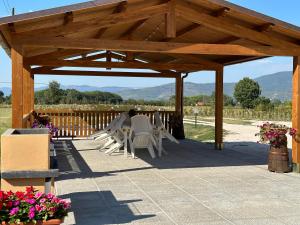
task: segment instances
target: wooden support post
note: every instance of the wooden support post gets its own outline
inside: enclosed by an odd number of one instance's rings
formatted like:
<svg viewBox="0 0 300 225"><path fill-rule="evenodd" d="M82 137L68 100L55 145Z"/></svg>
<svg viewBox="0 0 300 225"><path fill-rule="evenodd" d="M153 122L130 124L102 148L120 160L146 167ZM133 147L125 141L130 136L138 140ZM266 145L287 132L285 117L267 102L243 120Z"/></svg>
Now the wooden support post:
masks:
<svg viewBox="0 0 300 225"><path fill-rule="evenodd" d="M30 80L30 111L33 111L34 109L34 102L35 98L34 93L34 74L31 73Z"/></svg>
<svg viewBox="0 0 300 225"><path fill-rule="evenodd" d="M222 150L223 148L223 69L221 69L216 71L215 88L215 148L219 150Z"/></svg>
<svg viewBox="0 0 300 225"><path fill-rule="evenodd" d="M23 110L23 57L19 52L12 48L11 50L12 70L12 127L15 128L22 128Z"/></svg>
<svg viewBox="0 0 300 225"><path fill-rule="evenodd" d="M298 130L298 134L299 133L300 125L300 56L294 58L293 81L293 86L292 107L292 127ZM296 172L300 173L300 142L298 138L295 138L298 140L293 140L292 147L292 153L293 171Z"/></svg>
<svg viewBox="0 0 300 225"><path fill-rule="evenodd" d="M182 104L182 81L181 74L179 74L176 78L175 105L175 110L176 114L173 116L172 128L172 133L175 138L179 139L183 139L185 138L183 121Z"/></svg>
<svg viewBox="0 0 300 225"><path fill-rule="evenodd" d="M23 67L23 115L28 114L31 110L31 76L30 67L26 65L24 66Z"/></svg>
<svg viewBox="0 0 300 225"><path fill-rule="evenodd" d="M176 113L180 115L182 114L181 110L182 100L181 95L182 97L182 81L181 76L177 76L179 77L176 77L176 82L175 99L175 109Z"/></svg>

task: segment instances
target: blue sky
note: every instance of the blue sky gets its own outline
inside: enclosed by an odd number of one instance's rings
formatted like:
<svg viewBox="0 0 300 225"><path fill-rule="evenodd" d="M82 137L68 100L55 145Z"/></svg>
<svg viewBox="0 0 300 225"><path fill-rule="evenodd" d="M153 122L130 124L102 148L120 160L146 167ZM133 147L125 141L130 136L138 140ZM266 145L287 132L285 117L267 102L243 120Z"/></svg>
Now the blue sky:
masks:
<svg viewBox="0 0 300 225"><path fill-rule="evenodd" d="M36 86L43 86L52 80L56 80L65 85L89 85L102 87L103 86L117 86L140 87L153 86L173 82L173 79L120 78L100 77L68 77L54 76L44 77L38 76L35 80ZM281 71L292 70L292 59L288 57L275 57L257 61L226 67L224 81L227 82L235 82L246 76L253 78L263 75ZM260 0L230 0L234 3L285 21L300 26L300 12L299 14L300 1L298 0L271 1L272 3ZM81 0L49 0L45 1L27 0L0 0L0 17L8 16L11 7L15 7L17 14L55 7L71 4L85 2ZM11 86L11 67L10 60L0 47L0 69L1 73L0 80L0 87L6 86L7 87ZM192 73L186 80L187 81L199 83L207 83L214 82L214 77L213 73L207 72Z"/></svg>

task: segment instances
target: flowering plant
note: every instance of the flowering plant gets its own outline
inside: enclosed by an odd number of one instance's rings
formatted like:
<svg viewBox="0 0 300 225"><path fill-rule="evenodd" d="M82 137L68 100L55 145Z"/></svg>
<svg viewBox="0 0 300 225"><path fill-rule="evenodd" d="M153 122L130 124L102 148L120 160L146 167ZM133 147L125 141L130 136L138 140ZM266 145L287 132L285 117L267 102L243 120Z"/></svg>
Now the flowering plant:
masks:
<svg viewBox="0 0 300 225"><path fill-rule="evenodd" d="M7 191L9 192L0 191L0 221L9 223L13 223L17 224L22 223L36 223L39 221L45 221L53 219L63 219L67 214L70 207L70 203L66 201L56 197L52 194L46 194L38 192L32 187L27 187L25 192L17 192Z"/></svg>
<svg viewBox="0 0 300 225"><path fill-rule="evenodd" d="M48 116L44 117L39 116L34 110L32 113L32 114L34 117L34 121L32 125L32 128L48 128L50 136L50 141L52 141L52 136L53 138L54 134L58 132L58 128L55 127L51 122L49 117Z"/></svg>
<svg viewBox="0 0 300 225"><path fill-rule="evenodd" d="M260 141L258 142L264 143L268 143L272 146L275 147L279 147L286 146L287 144L287 139L286 135L288 134L292 136L293 138L296 136L297 130L293 128L290 128L284 125L282 125L270 123L267 122L262 125L258 126L260 128L260 132L255 135L260 137Z"/></svg>
<svg viewBox="0 0 300 225"><path fill-rule="evenodd" d="M58 130L58 128L56 128L49 120L48 122L44 124L45 123L41 123L36 119L35 119L32 125L32 128L47 128L49 131L50 136L52 137Z"/></svg>

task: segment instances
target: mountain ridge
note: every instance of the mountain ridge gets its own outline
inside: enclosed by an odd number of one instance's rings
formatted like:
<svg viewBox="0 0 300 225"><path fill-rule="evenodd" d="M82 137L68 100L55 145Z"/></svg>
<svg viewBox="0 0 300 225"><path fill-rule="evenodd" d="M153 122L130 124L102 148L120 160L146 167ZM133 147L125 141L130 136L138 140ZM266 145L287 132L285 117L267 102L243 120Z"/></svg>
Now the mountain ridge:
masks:
<svg viewBox="0 0 300 225"><path fill-rule="evenodd" d="M175 84L173 83L166 84L152 87L139 88L121 87L114 86L102 87L98 87L86 85L62 85L61 88L64 89L75 89L81 91L102 91L115 93L120 95L124 99L130 99L128 98L150 100L167 99L175 93ZM258 82L262 90L262 95L271 99L290 100L292 95L292 71L283 71L277 73L269 74L258 77L254 79ZM209 95L214 91L215 85L214 83L202 83L184 82L184 96L193 96L202 94ZM236 83L232 82L233 83L224 83L224 94L231 96L233 96L234 88ZM6 87L0 88L0 89L4 91L5 95L10 95L11 89ZM44 87L40 87L35 89L35 91L41 90L47 88L46 86Z"/></svg>

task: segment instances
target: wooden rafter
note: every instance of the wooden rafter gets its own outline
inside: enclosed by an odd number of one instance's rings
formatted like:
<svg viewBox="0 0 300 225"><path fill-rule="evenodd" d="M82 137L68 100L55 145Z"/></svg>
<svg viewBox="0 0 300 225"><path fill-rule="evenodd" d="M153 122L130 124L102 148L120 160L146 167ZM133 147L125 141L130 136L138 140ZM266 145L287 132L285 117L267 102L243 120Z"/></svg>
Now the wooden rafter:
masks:
<svg viewBox="0 0 300 225"><path fill-rule="evenodd" d="M115 8L112 14L116 14L118 13L125 12L125 11L127 7L127 2L122 2L118 4ZM101 38L105 32L106 32L109 27L104 27L100 29L96 35L95 38Z"/></svg>
<svg viewBox="0 0 300 225"><path fill-rule="evenodd" d="M168 8L168 10L165 17L165 21L166 37L169 38L175 38L176 36L176 9L175 11L176 5L176 0L169 0L168 4L167 2Z"/></svg>
<svg viewBox="0 0 300 225"><path fill-rule="evenodd" d="M172 54L187 54L229 55L259 56L294 56L300 54L300 48L284 49L280 49L268 46L246 46L226 44L206 44L163 42L137 41L117 40L84 39L66 38L59 38L25 39L18 43L20 45L31 47L59 48L70 49L97 50L104 49L114 51L146 52Z"/></svg>
<svg viewBox="0 0 300 225"><path fill-rule="evenodd" d="M167 4L159 4L161 5L150 6L145 8L133 10L129 12L125 12L113 14L109 15L104 18L95 18L85 21L74 22L70 24L63 26L58 26L50 28L36 29L38 30L18 34L14 37L20 39L34 37L48 37L60 35L64 36L78 31L83 32L90 30L108 27L121 24L125 24L130 23L149 18L155 15L164 14L167 12Z"/></svg>
<svg viewBox="0 0 300 225"><path fill-rule="evenodd" d="M114 62L108 61L104 62L100 61L73 60L45 60L41 59L34 62L25 61L31 65L45 66L62 67L79 67L79 68L83 67L106 68L118 68L137 69L141 69L164 70L172 70L188 72L189 71L208 70L212 70L216 69L196 63L152 63L130 62Z"/></svg>
<svg viewBox="0 0 300 225"><path fill-rule="evenodd" d="M189 20L195 23L201 24L212 29L238 37L250 40L264 44L271 45L282 48L295 48L295 47L299 48L300 46L294 43L281 39L269 35L246 27L238 24L234 24L234 25L225 18L220 19L203 12L196 6L192 4L186 2L180 1L182 2L178 2L176 10L179 17Z"/></svg>
<svg viewBox="0 0 300 225"><path fill-rule="evenodd" d="M97 76L118 77L139 77L160 78L175 78L179 76L179 74L177 73L166 73L168 72L162 73L153 73L133 72L117 72L97 71L88 71L68 70L53 70L45 68L35 71L36 76L37 75L52 75L81 76Z"/></svg>
<svg viewBox="0 0 300 225"><path fill-rule="evenodd" d="M122 34L121 33L120 39L125 39L130 40L134 32L139 28L145 24L145 22L149 19L146 19L138 21Z"/></svg>

